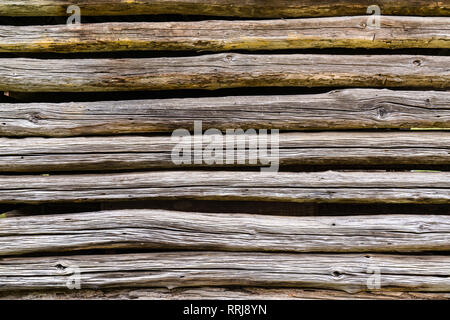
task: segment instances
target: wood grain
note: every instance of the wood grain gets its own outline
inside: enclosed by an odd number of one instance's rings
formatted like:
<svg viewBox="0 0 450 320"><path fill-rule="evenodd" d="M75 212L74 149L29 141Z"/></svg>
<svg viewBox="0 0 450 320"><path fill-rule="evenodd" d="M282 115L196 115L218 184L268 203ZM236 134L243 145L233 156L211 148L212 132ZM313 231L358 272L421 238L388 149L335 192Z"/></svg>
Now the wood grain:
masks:
<svg viewBox="0 0 450 320"><path fill-rule="evenodd" d="M437 203L448 204L450 199L450 172L351 172L269 173L233 171L153 171L155 172L67 175L44 176L33 175L19 176L21 175L0 176L0 203L23 203L66 202L73 201L77 202L94 201L159 199L240 200L302 202L342 202L365 203L374 202L397 203Z"/></svg>
<svg viewBox="0 0 450 320"><path fill-rule="evenodd" d="M79 268L81 277L80 284L83 289L160 287L175 288L181 287L224 286L250 286L324 289L341 290L350 293L374 291L367 286L368 281L374 278L374 270L380 271L381 289L389 291L450 292L450 256L402 256L362 254L298 254L264 253L192 252L154 252L154 253L84 256L18 258L5 258L0 261L0 291L51 289L65 289L67 281L73 279L74 268Z"/></svg>
<svg viewBox="0 0 450 320"><path fill-rule="evenodd" d="M450 223L447 216L409 215L346 216L338 217L289 217L242 214L219 214L154 210L113 210L87 213L44 215L4 218L0 222L0 255L38 254L53 252L72 252L78 250L107 249L208 250L232 251L319 252L405 252L448 251L450 247Z"/></svg>
<svg viewBox="0 0 450 320"><path fill-rule="evenodd" d="M149 50L180 50L211 51L331 48L381 48L388 49L411 48L450 48L450 17L405 17L387 16L381 18L379 30L367 25L368 16L359 16L355 17L341 17L281 20L239 21L221 21L171 22L104 23L84 24L74 27L70 25L6 26L0 26L0 52L59 52L63 53L74 52L110 51Z"/></svg>
<svg viewBox="0 0 450 320"><path fill-rule="evenodd" d="M195 120L202 121L203 129L216 128L220 130L239 128L294 130L367 129L396 128L450 128L450 92L426 91L393 91L385 89L344 89L321 94L264 96L234 96L207 98L166 99L61 103L20 103L16 104L0 103L0 136L41 136L58 137L84 135L110 135L124 133L169 132L179 128L193 129Z"/></svg>
<svg viewBox="0 0 450 320"><path fill-rule="evenodd" d="M101 170L99 171L181 167L172 161L171 155L174 148L182 146L183 150L207 149L211 141L217 141L217 146L225 153L227 149L225 135L215 134L205 138L203 143L191 138L187 141L177 141L165 136L148 137L143 136L89 137L63 138L26 138L20 139L0 138L0 172L37 172ZM279 164L284 166L291 165L364 165L368 166L419 165L450 165L450 134L443 132L332 132L323 132L283 133L279 135L279 145L278 158ZM261 166L261 157L251 151L250 146L259 145L261 137L254 134L236 136L236 142L239 147L235 152L236 159L245 158L244 166ZM193 156L190 164L183 164L182 167L212 167L206 162L208 154L204 154L202 163L194 163ZM215 163L213 167L234 167L240 165L235 161L229 165L223 160L223 164ZM267 158L275 160L276 155Z"/></svg>
<svg viewBox="0 0 450 320"><path fill-rule="evenodd" d="M252 17L260 17L264 18L273 17L323 16L344 15L357 15L366 14L367 7L371 5L379 5L383 15L417 15L421 16L434 15L450 15L450 3L446 0L439 1L419 0L412 1L406 0L360 0L356 1L346 0L279 0L275 2L252 0L241 1L237 0L145 0L135 1L105 0L61 0L57 1L45 0L18 0L14 1L2 0L0 4L0 15L7 16L67 16L66 9L71 5L78 5L81 9L81 14L87 16L112 15L168 14Z"/></svg>
<svg viewBox="0 0 450 320"><path fill-rule="evenodd" d="M387 87L448 88L450 81L450 56L380 55L331 55L291 54L269 55L249 55L233 53L218 54L187 57L144 58L134 59L51 59L45 60L25 58L0 59L0 90L5 91L32 92L97 92L145 90L206 89L212 90L222 88L288 86L323 87Z"/></svg>

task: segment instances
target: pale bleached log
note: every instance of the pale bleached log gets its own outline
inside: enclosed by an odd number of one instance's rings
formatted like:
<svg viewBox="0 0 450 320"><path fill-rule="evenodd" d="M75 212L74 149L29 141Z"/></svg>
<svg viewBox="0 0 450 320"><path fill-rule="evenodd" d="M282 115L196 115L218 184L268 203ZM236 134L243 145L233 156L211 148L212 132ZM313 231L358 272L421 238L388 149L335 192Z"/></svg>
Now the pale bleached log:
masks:
<svg viewBox="0 0 450 320"><path fill-rule="evenodd" d="M78 278L82 289L162 287L172 288L183 287L251 286L323 289L340 290L351 293L370 291L376 291L376 279L380 279L380 289L391 291L450 292L450 256L421 256L358 254L309 254L202 252L191 251L189 252L161 252L134 254L96 255L14 258L0 259L0 291L65 289L68 282L73 285Z"/></svg>
<svg viewBox="0 0 450 320"><path fill-rule="evenodd" d="M25 58L0 59L0 91L37 92L96 92L150 90L195 89L207 89L211 90L223 88L299 86L310 87L388 87L447 88L450 83L450 71L447 67L450 63L450 56L393 55L351 55L295 54L261 55L230 53L185 57L176 57L128 59L50 59L46 60Z"/></svg>
<svg viewBox="0 0 450 320"><path fill-rule="evenodd" d="M168 14L255 17L261 18L278 17L322 16L343 15L355 15L366 14L369 5L380 5L382 14L391 15L395 14L402 15L417 15L421 16L434 15L450 15L450 4L448 0L437 1L421 0L412 1L408 0L360 0L356 1L348 0L280 0L273 2L268 2L256 0L147 0L135 1L107 0L61 0L57 1L45 0L17 0L13 1L4 0L0 2L0 15L9 16L67 16L67 8L71 5L78 5L81 10L81 14L85 16L118 15Z"/></svg>
<svg viewBox="0 0 450 320"><path fill-rule="evenodd" d="M40 172L63 171L112 170L161 168L177 168L171 158L172 151L180 142L167 137L119 136L111 137L42 138L26 138L22 139L0 138L0 172ZM383 165L450 165L450 134L443 132L329 132L305 133L284 133L279 136L279 165ZM236 136L236 144L246 146L236 151L236 158L246 158L245 166L261 166L259 156L250 156L249 146L258 144L259 136L252 134ZM180 143L187 149L204 149L210 144L206 140L202 143L192 139L192 141ZM215 141L223 141L220 145L223 151L227 150L225 135L214 135L209 137ZM184 167L209 167L205 162L182 165ZM224 164L214 164L215 167L232 167L239 165L235 162L227 165L224 160ZM255 159L254 163L249 159Z"/></svg>
<svg viewBox="0 0 450 320"><path fill-rule="evenodd" d="M65 175L0 175L0 203L33 203L71 201L79 202L92 201L161 199L162 200L185 199L210 200L239 200L305 202L342 202L365 203L373 202L400 203L447 204L450 200L450 172L323 172L295 173L289 172L269 173L234 171L180 171L176 170L130 173Z"/></svg>
<svg viewBox="0 0 450 320"><path fill-rule="evenodd" d="M381 48L388 49L411 48L450 48L450 17L399 17L383 16L380 21L380 28L376 29L367 25L368 16L358 16L356 17L341 17L279 20L241 21L219 21L171 22L105 23L83 24L76 27L69 25L7 26L0 26L0 52L74 52L152 50L190 50L203 51L259 50L322 48Z"/></svg>
<svg viewBox="0 0 450 320"><path fill-rule="evenodd" d="M239 214L218 214L156 210L114 210L88 213L15 217L2 219L0 225L0 255L41 254L47 252L69 252L77 250L108 249L158 249L249 251L302 252L414 252L450 250L450 223L447 216L395 215L325 217L291 217Z"/></svg>
<svg viewBox="0 0 450 320"><path fill-rule="evenodd" d="M124 133L168 132L181 128L193 130L194 120L202 121L202 129L216 128L220 130L240 128L296 130L364 129L387 128L450 128L450 93L445 91L398 91L370 89L344 89L321 94L265 96L234 96L206 98L112 101L59 103L38 103L0 104L0 134L4 136L49 136L108 135Z"/></svg>

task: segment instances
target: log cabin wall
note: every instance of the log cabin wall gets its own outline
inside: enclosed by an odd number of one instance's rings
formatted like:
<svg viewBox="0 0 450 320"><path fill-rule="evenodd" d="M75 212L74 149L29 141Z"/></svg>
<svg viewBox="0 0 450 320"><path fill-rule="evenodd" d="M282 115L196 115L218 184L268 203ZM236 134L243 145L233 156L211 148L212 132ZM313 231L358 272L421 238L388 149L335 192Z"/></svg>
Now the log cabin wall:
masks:
<svg viewBox="0 0 450 320"><path fill-rule="evenodd" d="M0 298L25 299L136 299L450 299L450 91L450 1L334 0L280 0L271 2L255 0L50 1L0 1L0 135ZM204 153L207 147L195 138L179 141L171 136L178 129L197 134L200 123L202 133L209 129L217 150L226 150L225 132L230 129L251 130L235 138L245 148L233 150L234 158L248 161L174 162L174 148ZM274 130L267 140L277 137L277 152L264 158L280 166L275 172L260 173L263 165L251 146L260 146L261 130ZM72 19L79 8L81 24Z"/></svg>

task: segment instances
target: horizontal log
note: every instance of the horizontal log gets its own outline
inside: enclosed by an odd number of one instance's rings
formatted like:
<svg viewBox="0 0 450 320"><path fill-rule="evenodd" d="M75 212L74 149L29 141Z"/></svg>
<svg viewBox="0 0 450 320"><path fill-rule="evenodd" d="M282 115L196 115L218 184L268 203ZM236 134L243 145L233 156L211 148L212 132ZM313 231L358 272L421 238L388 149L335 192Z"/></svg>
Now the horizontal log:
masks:
<svg viewBox="0 0 450 320"><path fill-rule="evenodd" d="M42 138L24 138L20 139L0 138L0 172L32 172L110 170L191 167L211 167L260 166L263 159L248 148L260 143L261 136L250 134L235 136L235 145L232 150L236 155L235 160L227 165L225 159L227 150L231 150L227 145L229 135L215 134L199 142L196 138L180 142L167 137L124 136L110 137ZM305 133L283 133L279 135L279 147L278 154L266 158L272 161L278 161L281 166L321 165L325 166L340 165L384 166L405 165L450 165L450 135L444 132L327 132ZM180 147L184 150L189 150L191 162L183 165L175 164L172 158L172 150ZM223 151L222 163L215 162L211 165L206 161L210 158L206 150L212 141L216 142L216 147ZM193 154L196 149L203 150L203 161L195 164ZM239 164L237 159L245 159L244 163Z"/></svg>
<svg viewBox="0 0 450 320"><path fill-rule="evenodd" d="M74 284L74 273L79 271L80 286L84 289L159 287L175 288L180 287L223 286L243 286L288 287L341 290L350 293L373 291L379 272L380 288L389 291L450 292L450 256L422 256L350 254L341 254L337 255L261 253L199 252L188 252L128 254L87 256L8 258L0 259L0 291L51 289L65 289L68 282Z"/></svg>
<svg viewBox="0 0 450 320"><path fill-rule="evenodd" d="M166 288L146 288L112 289L96 290L92 289L82 290L61 290L32 291L0 292L0 300L96 300L100 299L117 300L193 300L308 300L384 300L446 300L450 299L450 293L402 292L384 291L362 292L350 294L342 291L332 290L303 289L293 288L271 288L249 287L237 288L209 287L200 287L198 288L179 288L170 290Z"/></svg>
<svg viewBox="0 0 450 320"><path fill-rule="evenodd" d="M129 173L42 176L32 175L22 176L16 175L0 176L0 203L32 203L72 201L79 202L108 200L134 200L153 199L244 200L302 202L347 202L362 203L375 202L398 203L450 203L450 172L324 172L296 173L284 172L274 173L219 171L156 171L151 172Z"/></svg>
<svg viewBox="0 0 450 320"><path fill-rule="evenodd" d="M356 17L343 17L283 20L239 21L156 22L83 24L74 28L70 25L0 26L0 52L58 52L62 53L75 52L145 50L195 50L199 51L260 50L318 48L383 48L387 49L410 48L450 48L450 17L381 17L380 28L376 29L367 26L368 16L358 16Z"/></svg>
<svg viewBox="0 0 450 320"><path fill-rule="evenodd" d="M0 136L49 136L106 135L125 133L169 132L179 128L193 130L194 120L202 121L203 129L215 128L222 130L233 128L243 128L293 130L368 129L383 128L450 128L450 109L448 105L450 98L450 92L426 91L397 91L370 89L344 89L321 94L266 96L234 96L206 98L167 99L90 102L54 103L24 103L14 104L0 103Z"/></svg>
<svg viewBox="0 0 450 320"><path fill-rule="evenodd" d="M446 68L450 63L450 56L380 55L322 55L300 54L265 55L249 55L233 53L218 54L188 57L175 57L128 59L51 59L45 60L25 58L0 59L0 90L5 91L32 92L81 92L189 89L207 89L211 90L223 88L285 86L330 87L407 87L448 88L450 81L450 70Z"/></svg>
<svg viewBox="0 0 450 320"><path fill-rule="evenodd" d="M95 1L89 0L61 0L57 1L41 0L17 0L13 2L6 0L1 0L0 5L0 15L7 16L66 16L67 7L71 5L78 5L81 9L81 14L86 16L115 15L167 14L229 16L248 17L289 17L312 16L349 15L366 14L367 8L371 5L379 5L383 14L390 15L394 14L403 15L450 15L450 3L446 0L439 1L419 0L412 1L406 0L360 0L356 1L346 0L279 0L275 2L263 2L256 0L241 1L237 0L146 0L136 1L102 0Z"/></svg>
<svg viewBox="0 0 450 320"><path fill-rule="evenodd" d="M213 250L230 251L324 252L407 252L446 251L450 250L450 223L447 216L393 215L327 217L290 217L242 214L219 214L154 210L115 210L98 212L56 215L43 215L5 218L0 225L0 255L14 255L101 249Z"/></svg>

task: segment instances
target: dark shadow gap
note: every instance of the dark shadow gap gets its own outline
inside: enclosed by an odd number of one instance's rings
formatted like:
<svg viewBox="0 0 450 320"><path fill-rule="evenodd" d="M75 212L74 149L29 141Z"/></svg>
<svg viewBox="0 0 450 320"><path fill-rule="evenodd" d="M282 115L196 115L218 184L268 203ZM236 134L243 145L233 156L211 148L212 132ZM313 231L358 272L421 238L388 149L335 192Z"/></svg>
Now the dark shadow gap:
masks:
<svg viewBox="0 0 450 320"><path fill-rule="evenodd" d="M238 201L200 200L187 200L137 200L104 202L64 203L48 203L37 205L29 205L21 204L0 206L0 213L3 213L5 218L19 216L80 213L107 210L148 209L157 209L187 212L221 213L240 213L264 215L289 216L343 216L366 215L387 215L392 214L415 215L450 215L450 204L388 204L379 202L369 203L306 203L284 202Z"/></svg>
<svg viewBox="0 0 450 320"><path fill-rule="evenodd" d="M22 52L15 52L11 53L5 52L0 52L0 58L22 58L45 59L97 59L142 58L179 57L190 57L215 54L224 53L234 53L260 55L291 54L343 55L414 55L437 56L446 56L450 55L450 49L416 48L394 49L376 49L354 48L324 48L322 49L296 49L274 50L251 50L209 51L182 50L176 51L168 51L164 50L160 51L123 51L101 52L83 52L65 53L43 52L32 53Z"/></svg>
<svg viewBox="0 0 450 320"><path fill-rule="evenodd" d="M337 90L349 89L349 87L299 87L253 87L227 88L212 90L190 89L151 91L123 91L101 92L11 92L0 94L7 97L1 97L0 102L20 103L43 102L55 103L62 102L82 102L105 101L134 100L157 99L188 98L216 97L237 96L299 95L308 94L319 94ZM448 91L445 89L440 89L428 87L387 87L383 88L361 88L364 89L389 89L395 91L424 91L428 90L437 91Z"/></svg>

